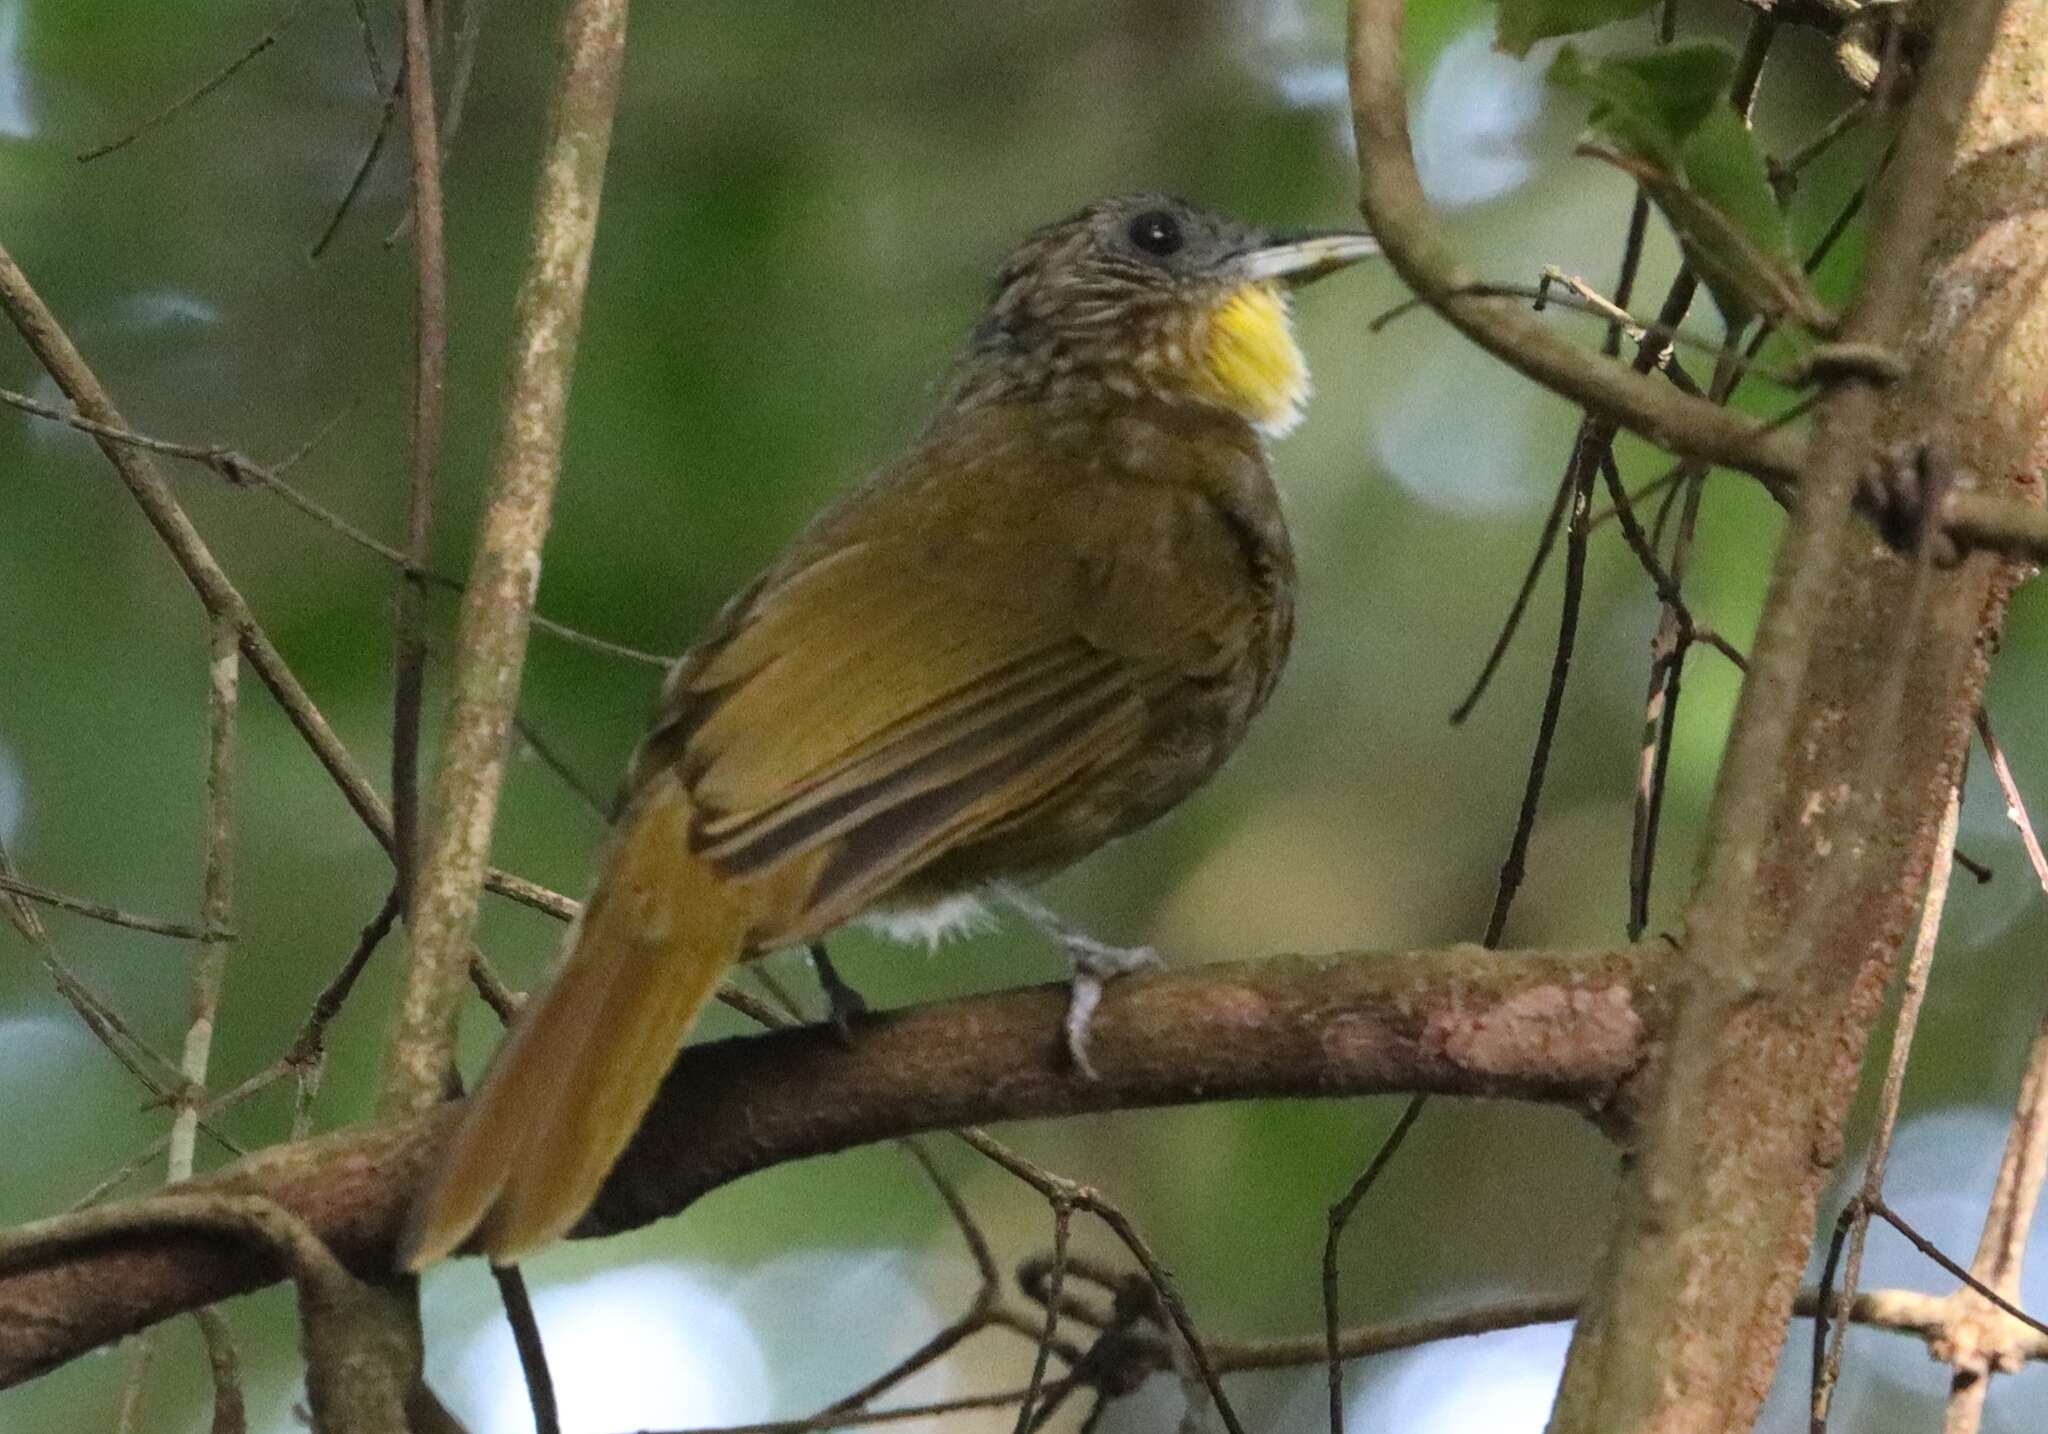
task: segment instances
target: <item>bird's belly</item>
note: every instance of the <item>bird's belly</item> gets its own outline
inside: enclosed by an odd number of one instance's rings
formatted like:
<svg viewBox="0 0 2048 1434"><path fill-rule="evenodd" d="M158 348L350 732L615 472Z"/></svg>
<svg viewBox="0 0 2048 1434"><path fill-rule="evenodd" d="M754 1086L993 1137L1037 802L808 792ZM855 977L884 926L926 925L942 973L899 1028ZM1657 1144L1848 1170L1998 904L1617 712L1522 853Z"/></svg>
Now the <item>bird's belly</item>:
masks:
<svg viewBox="0 0 2048 1434"><path fill-rule="evenodd" d="M990 925L993 919L984 902L971 892L960 892L923 903L899 904L895 899L871 909L858 918L857 924L900 944L921 945L934 949L952 936L971 934Z"/></svg>

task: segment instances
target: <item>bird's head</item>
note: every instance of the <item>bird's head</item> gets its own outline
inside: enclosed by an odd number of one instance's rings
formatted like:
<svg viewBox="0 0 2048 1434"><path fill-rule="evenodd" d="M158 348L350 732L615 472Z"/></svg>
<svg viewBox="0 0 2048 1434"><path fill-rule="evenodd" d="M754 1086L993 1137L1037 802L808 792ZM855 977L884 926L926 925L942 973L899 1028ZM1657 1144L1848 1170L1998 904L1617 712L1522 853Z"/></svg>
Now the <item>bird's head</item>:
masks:
<svg viewBox="0 0 2048 1434"><path fill-rule="evenodd" d="M954 384L956 402L1033 394L1085 402L1095 396L1152 397L1226 408L1270 436L1284 433L1297 422L1310 389L1307 366L1291 331L1290 290L1378 251L1370 236L1345 231L1277 236L1167 196L1136 193L1108 198L1029 235L1004 262L987 311L975 329Z"/></svg>

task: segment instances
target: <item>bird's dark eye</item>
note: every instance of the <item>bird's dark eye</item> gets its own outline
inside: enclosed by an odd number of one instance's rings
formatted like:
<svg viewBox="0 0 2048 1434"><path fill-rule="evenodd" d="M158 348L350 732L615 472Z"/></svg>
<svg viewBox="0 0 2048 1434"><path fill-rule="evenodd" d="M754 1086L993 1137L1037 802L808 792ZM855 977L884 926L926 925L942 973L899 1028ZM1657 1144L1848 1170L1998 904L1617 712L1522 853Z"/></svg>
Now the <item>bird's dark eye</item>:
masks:
<svg viewBox="0 0 2048 1434"><path fill-rule="evenodd" d="M1142 213L1131 221L1128 231L1131 242L1142 251L1160 257L1171 255L1182 248L1184 239L1180 225L1172 214L1156 210Z"/></svg>

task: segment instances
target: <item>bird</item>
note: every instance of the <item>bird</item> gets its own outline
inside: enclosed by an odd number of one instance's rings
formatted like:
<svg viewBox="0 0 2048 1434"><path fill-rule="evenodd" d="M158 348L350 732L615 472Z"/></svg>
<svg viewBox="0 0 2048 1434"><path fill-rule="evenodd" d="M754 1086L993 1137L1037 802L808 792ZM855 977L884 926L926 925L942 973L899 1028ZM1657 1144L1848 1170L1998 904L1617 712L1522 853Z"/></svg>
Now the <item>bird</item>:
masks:
<svg viewBox="0 0 2048 1434"><path fill-rule="evenodd" d="M1065 1045L1087 1075L1086 1025L1108 979L1156 960L1150 949L1112 947L1058 921L1028 887L1171 810L1222 766L1274 689L1294 631L1295 562L1266 447L1299 423L1311 381L1289 317L1292 290L1378 252L1369 235L1339 230L1272 233L1161 193L1106 197L1029 234L1008 256L919 437L812 519L673 666L624 782L619 814L557 977L515 1020L408 1214L397 1262L414 1273L463 1248L508 1265L566 1235L585 1212L650 1104L698 1015L736 961L810 945L837 1015L857 1002L824 958L823 936L856 919L899 937L935 936L1005 905L1047 930L1074 964Z"/></svg>

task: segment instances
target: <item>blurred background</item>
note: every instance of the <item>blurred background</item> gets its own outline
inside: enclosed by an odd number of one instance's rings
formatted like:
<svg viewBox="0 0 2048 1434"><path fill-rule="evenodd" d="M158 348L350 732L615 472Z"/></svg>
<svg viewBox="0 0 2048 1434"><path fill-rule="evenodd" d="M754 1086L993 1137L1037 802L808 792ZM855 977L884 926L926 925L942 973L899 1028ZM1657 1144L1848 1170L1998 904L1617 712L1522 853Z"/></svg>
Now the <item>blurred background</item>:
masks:
<svg viewBox="0 0 2048 1434"><path fill-rule="evenodd" d="M1117 188L1163 188L1274 225L1353 219L1340 0L704 1L637 7L541 611L624 644L673 654L813 509L911 436L1003 250L1025 230ZM1108 938L1157 944L1175 962L1477 939L1519 801L1557 620L1553 573L1492 693L1462 728L1447 723L1501 622L1561 472L1576 416L1419 315L1369 328L1402 292L1382 271L1320 285L1297 307L1319 391L1304 428L1275 454L1301 554L1301 629L1290 673L1238 761L1176 816L1053 884L1055 903ZM77 162L210 74L286 13L278 0L159 7L120 0L0 0L0 233L142 430L277 459L339 420L293 471L311 494L387 540L401 533L411 334L403 143L394 139L324 258L308 259L376 127L380 106L351 6L315 2L228 86L110 157ZM636 1236L554 1250L528 1266L570 1429L675 1428L807 1414L907 1352L963 1306L974 1276L944 1209L903 1154L887 1147L770 1171ZM78 434L10 412L0 424L0 832L27 878L137 910L190 920L198 906L206 641L201 610L104 462ZM1175 1271L1204 1330L1242 1337L1316 1330L1323 1216L1399 1113L1392 1098L1131 1114L1002 1130L1025 1153L1121 1201ZM1554 1110L1441 1102L1432 1108L1345 1243L1346 1317L1377 1318L1582 1288L1605 1228L1616 1156L1586 1123ZM1526 284L1548 263L1611 285L1631 193L1621 176L1570 153L1582 111L1544 88L1547 46L1522 63L1495 53L1481 0L1412 0L1408 60L1423 174L1484 274ZM1962 844L1997 877L1956 890L1907 1096L1892 1203L1967 1260L2044 990L2042 903L1989 781L1972 781ZM244 683L238 936L212 1069L220 1089L273 1062L385 893L389 867L253 680ZM486 12L472 91L447 174L455 333L438 564L461 571L493 440L556 7L500 4ZM1574 679L1510 944L1605 943L1622 935L1633 772L1657 605L1612 524L1596 535ZM388 764L390 571L271 497L181 468L177 491L362 764ZM60 1001L24 940L0 927L0 1222L60 1211L167 1124ZM1553 1325L1354 1364L1354 1419L1403 1434L1540 1430L1569 1330ZM646 715L659 673L537 635L525 712L590 782L609 792ZM510 1341L485 1272L465 1262L425 1281L435 1385L478 1434L531 1427ZM1054 978L1059 961L1031 937L1003 930L925 956L850 935L833 948L848 979L882 1005ZM1652 928L1677 919L1735 687L1726 663L1699 649L1687 669ZM50 913L57 949L161 1050L183 1039L187 947ZM1779 519L1751 482L1710 482L1691 596L1702 619L1746 645ZM542 764L524 755L512 772L497 836L501 864L580 894L601 826ZM1838 1420L1875 1434L1934 1427L1944 1375L1909 1340L1859 1333ZM2048 802L2047 622L2028 592L1997 665L1990 707L2026 790ZM402 946L382 950L337 1027L318 1127L359 1120L371 1106ZM300 1373L290 1295L277 1290L227 1307L247 1363L253 1427L291 1429ZM129 1361L106 1351L0 1398L0 1431L112 1427ZM1792 34L1774 52L1758 119L1770 149L1791 149L1846 101L1823 47ZM943 1138L933 1143L1009 1267L1050 1242L1044 1202ZM204 1369L190 1322L168 1328L140 1428L204 1428ZM985 1335L897 1393L905 1401L1015 1386L1029 1369L1022 1341ZM1247 1422L1277 1432L1323 1428L1322 1372L1236 1378ZM492 900L482 939L517 985L537 980L561 933L544 917ZM1871 163L1875 139L1859 137L1817 164L1792 213L1803 251ZM1946 1290L1942 1276L1880 1230L1864 1282ZM1170 1428L1181 1396L1165 1379L1110 1413L1104 1431ZM292 1112L283 1086L222 1121L248 1146L281 1139ZM2048 1374L1998 1383L1988 1429L2032 1428ZM1744 13L1731 0L1684 0L1684 28L1739 41ZM1764 1428L1803 1429L1804 1353L1793 1358ZM0 384L49 397L51 387L12 339L0 343ZM1654 231L1638 309L1652 309L1677 259ZM465 1023L465 1067L480 1070L496 1025L479 1007ZM1853 235L1821 278L1835 296L1858 258ZM917 1427L1008 1429L1004 1412ZM1690 328L1714 345L1719 323L1703 304ZM810 994L801 964L778 956L776 973ZM1632 481L1663 465L1625 446ZM387 65L393 17L371 5ZM1643 44L1647 22L1596 43ZM1079 1248L1114 1253L1084 1220ZM2027 1291L2048 1306L2048 1262Z"/></svg>

